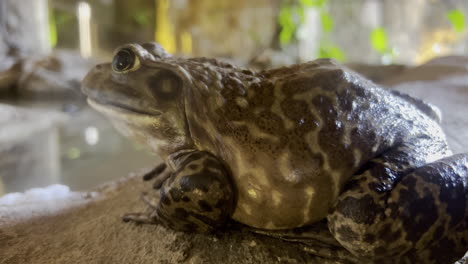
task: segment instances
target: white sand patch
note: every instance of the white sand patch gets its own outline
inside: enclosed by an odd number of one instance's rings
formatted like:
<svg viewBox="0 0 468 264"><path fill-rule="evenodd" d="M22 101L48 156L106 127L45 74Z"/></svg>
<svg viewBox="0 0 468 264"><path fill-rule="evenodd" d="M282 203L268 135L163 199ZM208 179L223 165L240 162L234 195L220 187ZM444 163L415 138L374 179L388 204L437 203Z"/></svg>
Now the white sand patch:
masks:
<svg viewBox="0 0 468 264"><path fill-rule="evenodd" d="M10 193L0 197L0 226L25 221L34 217L56 214L63 210L82 205L92 200L90 198L97 197L97 192L72 192L68 186L58 184L54 184L43 188L33 188L22 193Z"/></svg>

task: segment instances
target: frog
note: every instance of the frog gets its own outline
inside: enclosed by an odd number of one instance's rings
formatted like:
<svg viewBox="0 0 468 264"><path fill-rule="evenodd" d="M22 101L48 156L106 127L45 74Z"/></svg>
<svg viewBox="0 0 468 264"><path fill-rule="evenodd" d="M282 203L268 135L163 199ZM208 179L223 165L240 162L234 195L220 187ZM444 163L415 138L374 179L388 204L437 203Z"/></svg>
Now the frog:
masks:
<svg viewBox="0 0 468 264"><path fill-rule="evenodd" d="M147 146L165 161L143 177L152 182L156 195L146 193L143 198L149 209L145 212L125 214L122 220L140 223L158 224L177 231L192 232L212 232L221 230L229 220L269 234L322 225L335 243L364 263L452 263L461 258L468 249L468 157L466 153L453 154L448 145L440 121L440 111L430 104L402 93L381 87L333 60L324 58L269 70L255 71L215 59L203 57L189 58L173 56L157 43L127 44L117 48L111 62L96 65L82 81L82 89L90 106L107 116L120 133Z"/></svg>

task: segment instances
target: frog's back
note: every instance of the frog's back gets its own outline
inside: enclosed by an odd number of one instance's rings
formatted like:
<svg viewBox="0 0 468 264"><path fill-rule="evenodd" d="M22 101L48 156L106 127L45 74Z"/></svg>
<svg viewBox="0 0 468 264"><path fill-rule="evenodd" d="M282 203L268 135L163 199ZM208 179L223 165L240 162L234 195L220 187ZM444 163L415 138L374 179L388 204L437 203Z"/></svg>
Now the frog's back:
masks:
<svg viewBox="0 0 468 264"><path fill-rule="evenodd" d="M303 64L256 73L223 73L232 78L220 83L217 91L204 99L208 105L190 126L199 146L220 156L229 166L238 190L238 205L232 218L255 227L273 229L288 228L305 225L322 219L327 213L347 179L367 161L411 134L421 131L423 127L431 126L435 129L439 129L436 123L410 103L397 97L338 65L330 60L322 59ZM409 124L412 119L422 120L422 124Z"/></svg>

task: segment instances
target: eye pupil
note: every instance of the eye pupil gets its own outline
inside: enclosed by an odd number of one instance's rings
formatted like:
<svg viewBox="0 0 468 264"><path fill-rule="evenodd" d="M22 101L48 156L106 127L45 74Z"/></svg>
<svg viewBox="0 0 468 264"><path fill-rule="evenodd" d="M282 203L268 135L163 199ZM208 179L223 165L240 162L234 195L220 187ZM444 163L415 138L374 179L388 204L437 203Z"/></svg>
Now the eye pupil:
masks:
<svg viewBox="0 0 468 264"><path fill-rule="evenodd" d="M134 55L132 51L128 49L122 49L114 56L113 63L113 68L118 71L123 71L129 69L134 65L135 59Z"/></svg>

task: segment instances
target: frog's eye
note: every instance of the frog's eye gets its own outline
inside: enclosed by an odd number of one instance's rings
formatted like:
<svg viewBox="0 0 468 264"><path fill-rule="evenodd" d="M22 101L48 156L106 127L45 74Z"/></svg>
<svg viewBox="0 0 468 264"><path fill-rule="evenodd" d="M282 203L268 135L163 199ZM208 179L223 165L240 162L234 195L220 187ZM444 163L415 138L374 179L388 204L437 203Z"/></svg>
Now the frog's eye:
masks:
<svg viewBox="0 0 468 264"><path fill-rule="evenodd" d="M125 48L120 50L119 50L116 54L113 59L112 66L113 70L117 72L126 72L138 69L139 65L139 59L137 55L130 49Z"/></svg>

